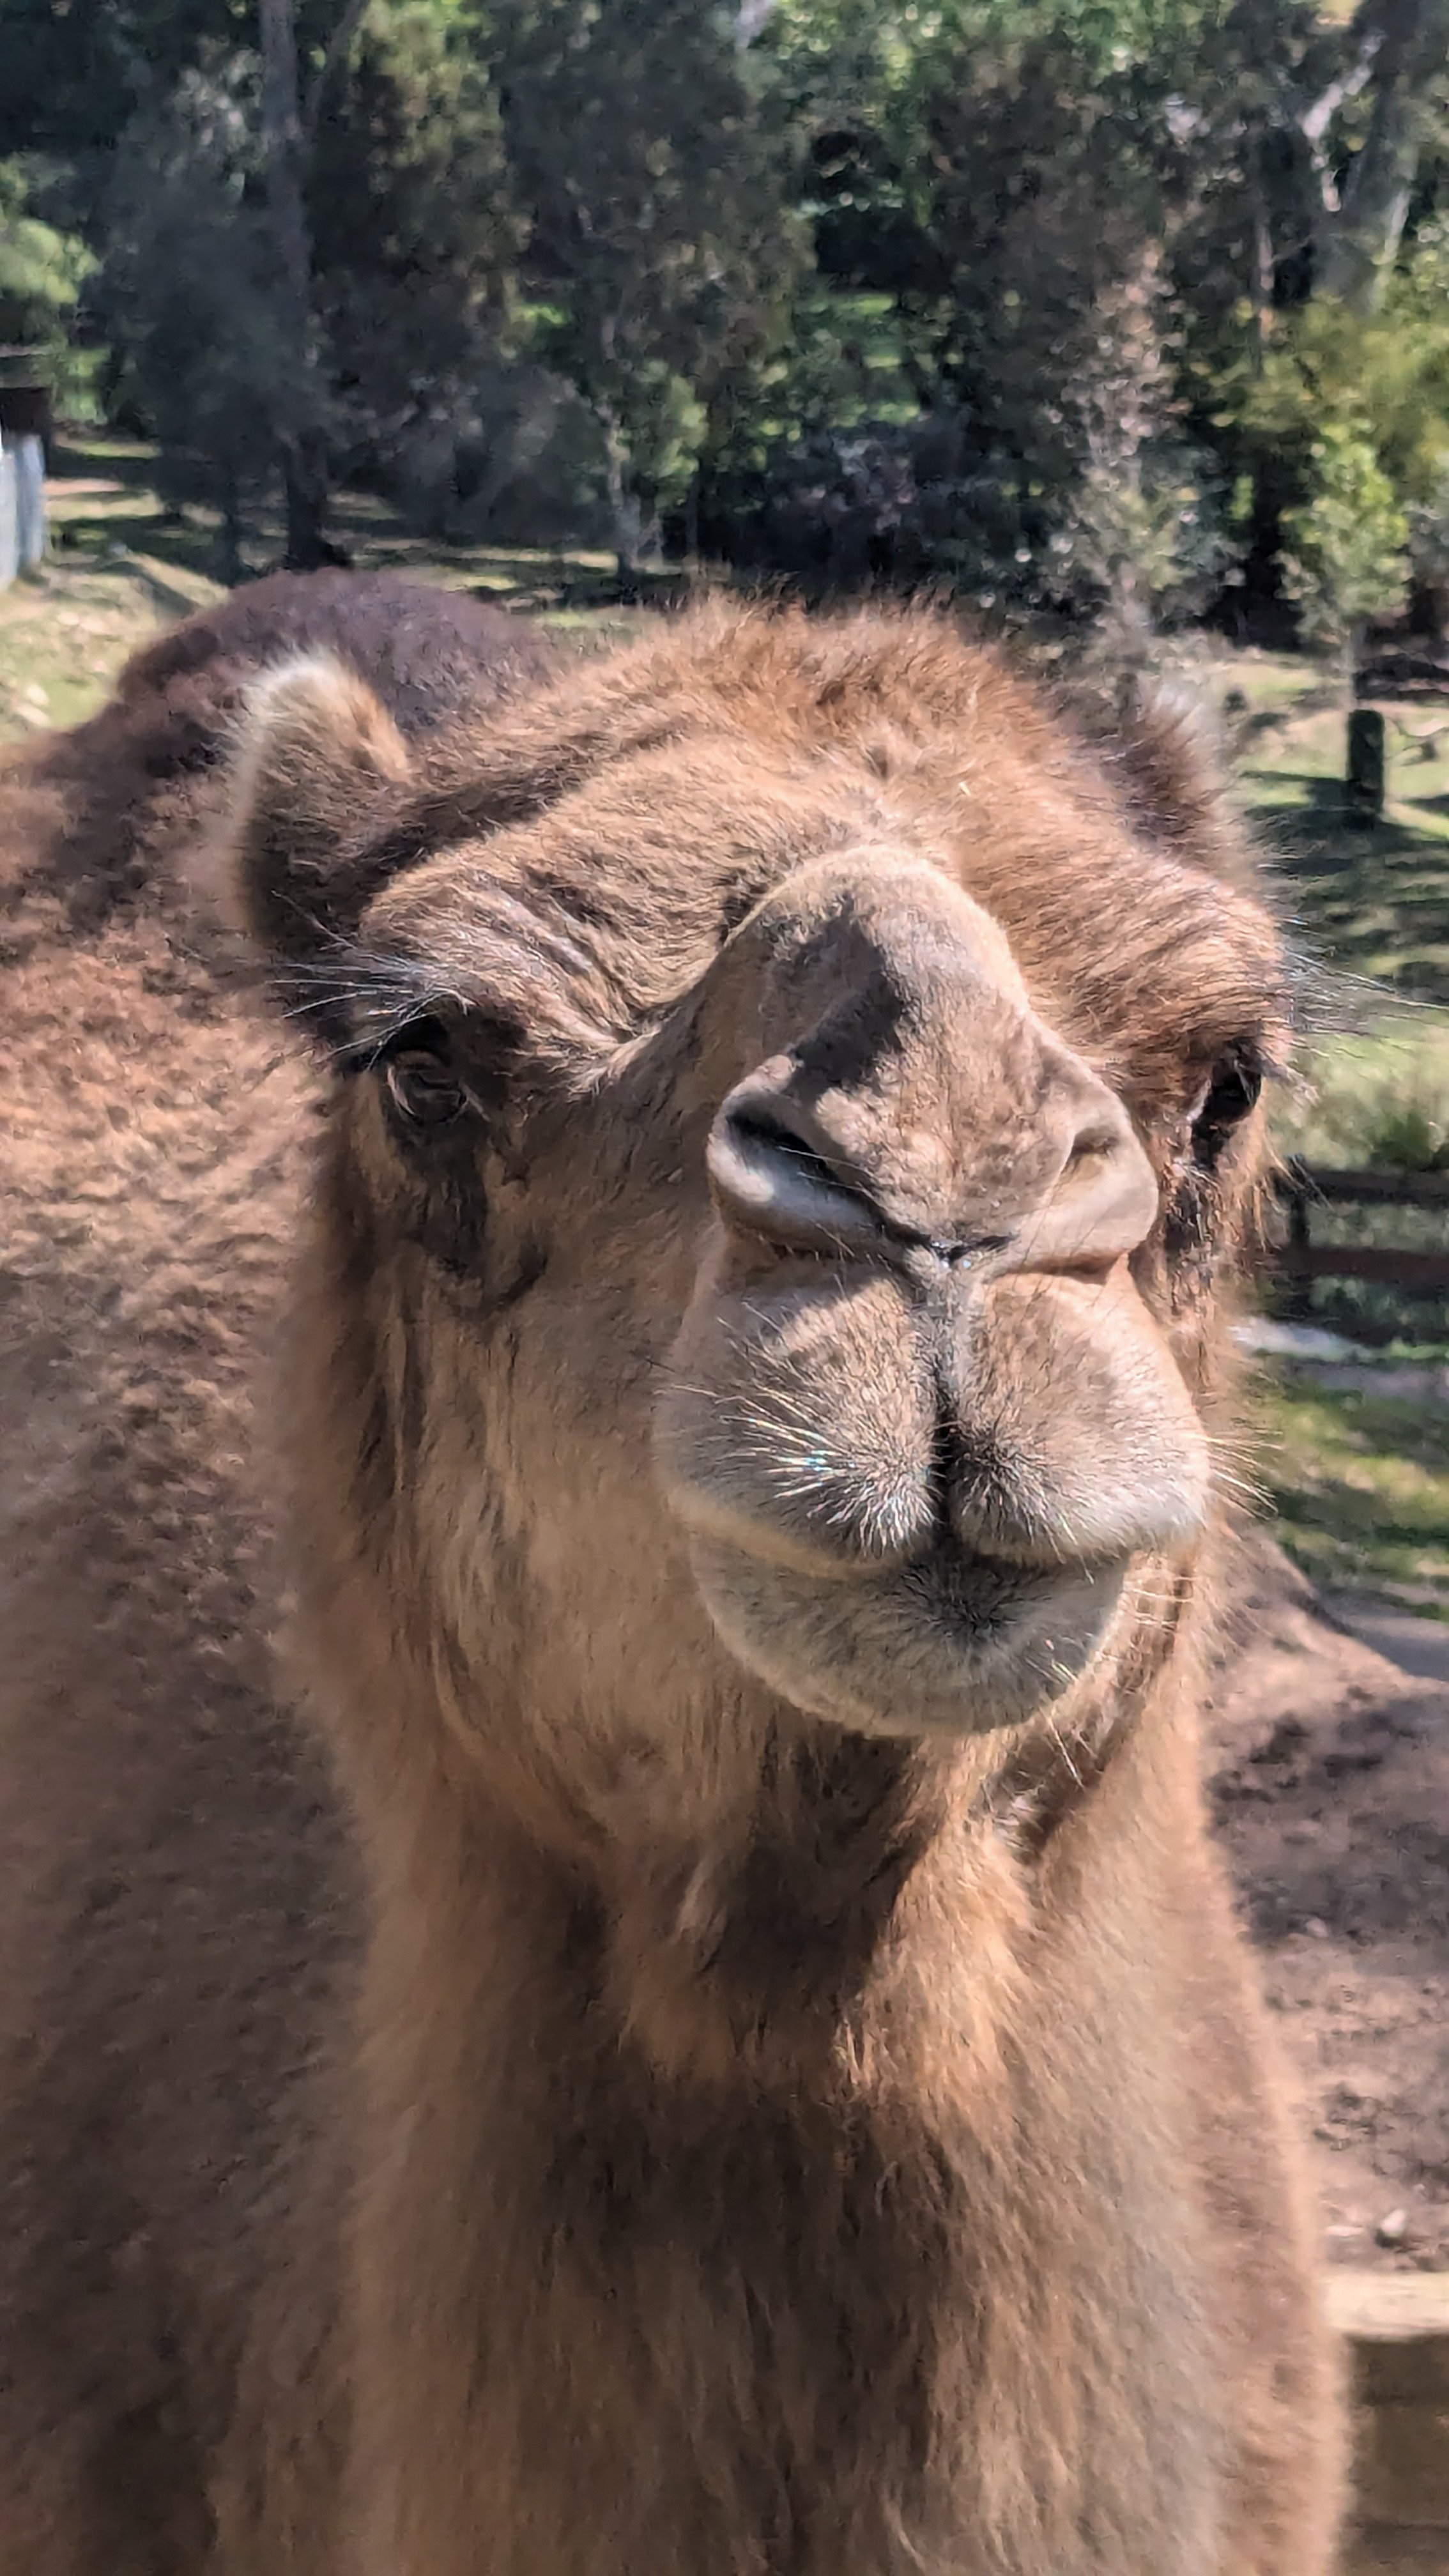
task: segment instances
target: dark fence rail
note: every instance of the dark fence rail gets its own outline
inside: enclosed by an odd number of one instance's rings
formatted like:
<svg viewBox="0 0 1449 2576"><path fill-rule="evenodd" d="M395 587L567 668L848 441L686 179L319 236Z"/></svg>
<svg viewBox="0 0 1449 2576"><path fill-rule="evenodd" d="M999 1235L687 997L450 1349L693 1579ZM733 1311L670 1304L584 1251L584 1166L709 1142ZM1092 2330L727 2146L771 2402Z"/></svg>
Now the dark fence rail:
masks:
<svg viewBox="0 0 1449 2576"><path fill-rule="evenodd" d="M1395 1246L1315 1243L1312 1238L1312 1211L1319 1206L1406 1207L1449 1213L1449 1172L1418 1173L1324 1167L1290 1161L1274 1176L1275 1193L1287 1216L1286 1239L1278 1253L1276 1266L1288 1282L1305 1296L1310 1282L1320 1278L1356 1279L1399 1289L1406 1294L1449 1294L1449 1251Z"/></svg>

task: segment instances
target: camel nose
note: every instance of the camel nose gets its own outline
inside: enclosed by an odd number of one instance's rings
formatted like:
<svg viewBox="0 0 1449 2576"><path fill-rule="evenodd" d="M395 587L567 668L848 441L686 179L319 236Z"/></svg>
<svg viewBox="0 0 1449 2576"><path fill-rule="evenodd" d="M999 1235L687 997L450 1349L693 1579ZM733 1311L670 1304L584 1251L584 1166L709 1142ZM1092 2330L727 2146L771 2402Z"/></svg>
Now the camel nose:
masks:
<svg viewBox="0 0 1449 2576"><path fill-rule="evenodd" d="M1054 1119L1054 1170L1023 1173L1015 1188L1001 1182L962 1196L954 1207L904 1204L900 1189L872 1187L871 1169L789 1085L756 1078L740 1086L726 1102L711 1132L706 1159L717 1204L729 1223L781 1251L860 1257L914 1247L953 1267L990 1259L993 1269L1087 1269L1106 1265L1142 1242L1157 1213L1157 1187L1145 1155L1110 1094Z"/></svg>
<svg viewBox="0 0 1449 2576"><path fill-rule="evenodd" d="M1158 1212L1156 1177L1123 1107L1104 1082L1034 1012L994 922L936 871L908 871L866 912L856 889L837 951L814 909L798 956L778 939L761 1019L777 1050L728 1094L714 1119L705 1156L716 1207L728 1227L764 1251L885 1259L924 1254L943 1264L1004 1270L1101 1270L1142 1243Z"/></svg>

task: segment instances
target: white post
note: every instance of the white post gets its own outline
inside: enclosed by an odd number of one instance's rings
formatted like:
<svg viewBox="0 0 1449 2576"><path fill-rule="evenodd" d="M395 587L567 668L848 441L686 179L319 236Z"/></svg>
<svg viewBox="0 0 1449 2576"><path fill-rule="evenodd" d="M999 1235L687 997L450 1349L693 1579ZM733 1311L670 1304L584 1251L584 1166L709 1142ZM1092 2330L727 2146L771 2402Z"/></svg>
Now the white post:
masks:
<svg viewBox="0 0 1449 2576"><path fill-rule="evenodd" d="M17 493L14 455L4 436L0 432L0 592L14 581L18 565Z"/></svg>
<svg viewBox="0 0 1449 2576"><path fill-rule="evenodd" d="M44 446L39 435L23 435L15 441L16 527L16 548L20 573L38 570L46 554L46 530L44 496Z"/></svg>

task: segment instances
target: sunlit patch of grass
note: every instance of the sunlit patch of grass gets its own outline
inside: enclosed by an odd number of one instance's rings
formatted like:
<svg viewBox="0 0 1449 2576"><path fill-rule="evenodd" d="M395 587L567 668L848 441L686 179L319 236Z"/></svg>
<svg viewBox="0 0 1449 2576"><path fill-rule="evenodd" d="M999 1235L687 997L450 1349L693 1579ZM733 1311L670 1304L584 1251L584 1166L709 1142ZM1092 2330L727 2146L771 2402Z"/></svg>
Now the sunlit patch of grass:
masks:
<svg viewBox="0 0 1449 2576"><path fill-rule="evenodd" d="M382 496L343 487L332 495L327 529L359 571L394 569L446 588L461 589L524 612L620 614L616 558L599 549L441 541L410 528ZM155 450L100 431L77 435L57 450L57 472L77 485L72 493L57 493L51 514L70 554L97 559L118 542L182 584L216 574L220 531L216 511L197 504L175 514L165 510L154 484ZM252 574L276 567L282 557L285 535L278 491L249 508L242 556ZM671 594L679 575L642 575L642 599ZM184 600L172 613L186 613Z"/></svg>
<svg viewBox="0 0 1449 2576"><path fill-rule="evenodd" d="M215 554L215 514L190 509L180 520L168 518L153 487L154 451L138 443L97 433L60 452L61 482L50 499L52 553L40 580L18 582L0 596L0 745L81 721L106 700L125 661L162 626L226 595L206 568ZM567 654L586 654L628 641L656 623L652 610L619 605L614 558L598 551L431 545L406 531L380 499L344 491L336 496L333 522L359 569L393 568L424 582L466 591L535 617ZM280 522L257 530L263 555L281 552Z"/></svg>
<svg viewBox="0 0 1449 2576"><path fill-rule="evenodd" d="M1311 664L1277 657L1254 668L1249 683L1233 678L1252 706L1254 720L1241 746L1238 765L1244 801L1275 863L1286 914L1310 953L1337 970L1380 979L1401 993L1449 1004L1449 729L1434 731L1445 711L1426 704L1385 701L1387 772L1385 817L1371 830L1355 826L1345 812L1346 708L1326 703L1323 673Z"/></svg>
<svg viewBox="0 0 1449 2576"><path fill-rule="evenodd" d="M123 664L173 613L132 563L73 564L60 557L38 583L18 582L0 596L0 742L22 740L37 733L79 722L106 699Z"/></svg>
<svg viewBox="0 0 1449 2576"><path fill-rule="evenodd" d="M1449 1411L1365 1392L1291 1382L1265 1385L1260 1398L1258 1473L1271 1501L1275 1537L1317 1583L1378 1594L1408 1609L1449 1621Z"/></svg>
<svg viewBox="0 0 1449 2576"><path fill-rule="evenodd" d="M1365 1032L1312 1040L1300 1050L1298 1082L1277 1092L1273 1104L1274 1136L1280 1150L1329 1166L1376 1166L1419 1171L1442 1167L1449 1158L1449 1012L1428 1006L1376 1019Z"/></svg>

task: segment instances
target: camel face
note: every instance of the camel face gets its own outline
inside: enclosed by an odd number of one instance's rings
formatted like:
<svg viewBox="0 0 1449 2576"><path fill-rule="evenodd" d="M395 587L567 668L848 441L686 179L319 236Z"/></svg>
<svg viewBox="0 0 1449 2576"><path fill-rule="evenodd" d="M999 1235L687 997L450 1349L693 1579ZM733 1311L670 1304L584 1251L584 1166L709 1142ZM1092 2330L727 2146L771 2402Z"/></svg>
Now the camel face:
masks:
<svg viewBox="0 0 1449 2576"><path fill-rule="evenodd" d="M961 887L905 852L866 849L792 875L732 942L712 974L705 1019L727 1022L735 1053L763 1050L717 1109L704 1151L714 1213L659 1408L656 1449L665 1495L687 1530L694 1574L725 1643L796 1707L876 1732L966 1732L1026 1718L1051 1705L1111 1642L1134 1566L1189 1543L1200 1527L1208 1485L1204 1441L1179 1372L1131 1279L1129 1262L1157 1221L1158 1180L1125 1112L1104 1081L1034 1013L1002 932Z"/></svg>
<svg viewBox="0 0 1449 2576"><path fill-rule="evenodd" d="M309 667L269 683L250 785L252 913L281 945L298 894L325 880L343 928L304 962L345 1067L334 1125L348 1177L332 1216L352 1238L328 1294L356 1298L364 1412L385 1400L392 1473L369 1504L365 1543L447 1639L463 1726L485 1728L498 1633L527 1711L576 1712L606 1774L619 1746L702 1708L780 1709L881 1736L964 1737L1030 1721L1072 1726L1169 1611L1209 1511L1209 1448L1194 1402L1194 1296L1240 1201L1260 1072L1278 1045L1280 971L1269 924L1249 900L1056 797L1016 866L1003 866L1001 816L1029 776L975 784L969 831L943 836L937 778L882 793L878 752L856 777L836 744L789 742L591 757L568 789L493 779L495 829L476 828L490 786L428 787L351 683ZM378 1448L376 1422L320 1434ZM579 1786L577 1741L553 1761Z"/></svg>

